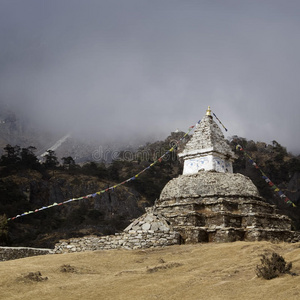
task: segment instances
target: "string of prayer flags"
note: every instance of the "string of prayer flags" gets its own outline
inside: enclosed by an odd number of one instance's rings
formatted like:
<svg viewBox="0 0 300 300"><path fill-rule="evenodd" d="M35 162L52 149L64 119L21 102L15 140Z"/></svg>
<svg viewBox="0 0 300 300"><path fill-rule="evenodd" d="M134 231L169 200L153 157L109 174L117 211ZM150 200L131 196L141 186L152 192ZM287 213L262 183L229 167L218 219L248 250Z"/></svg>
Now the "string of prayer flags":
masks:
<svg viewBox="0 0 300 300"><path fill-rule="evenodd" d="M201 118L195 125L191 125L189 128L190 130L197 126L201 121ZM188 133L186 133L183 138L180 139L180 140L184 138Z"/></svg>
<svg viewBox="0 0 300 300"><path fill-rule="evenodd" d="M294 207L296 207L296 205L279 189L266 175L260 168L247 152L245 151L241 145L237 145L236 148L238 150L243 151L244 154L247 158L248 156L249 161L251 164L252 165L261 172L262 176L262 177L274 191L275 192L279 195L280 198L284 200L285 203L290 204ZM216 118L226 131L228 131L227 129L219 119L214 112L213 115Z"/></svg>
<svg viewBox="0 0 300 300"><path fill-rule="evenodd" d="M225 130L227 133L228 130L227 129L219 119L215 114L213 111L214 118L215 117L216 118Z"/></svg>
<svg viewBox="0 0 300 300"><path fill-rule="evenodd" d="M278 195L284 202L293 206L294 207L296 207L296 205L280 190L271 180L259 167L254 161L249 154L245 151L241 145L237 145L236 148L238 150L242 151L246 157L248 157L250 163L257 169L261 172L262 176L262 177L265 181Z"/></svg>
<svg viewBox="0 0 300 300"><path fill-rule="evenodd" d="M112 191L119 186L120 186L126 183L137 179L139 175L143 173L158 163L161 162L164 157L171 152L173 152L177 147L172 146L171 148L155 161L138 173L134 176L133 176L122 182L113 186L91 194L77 198L73 198L60 203L54 203L48 206L44 206L40 208L33 211L24 212L24 213L11 218L8 218L7 221L13 220L27 215L29 214L36 213L43 210L48 209L55 206L59 206L75 201L79 201L85 199L92 198L96 197L96 196L106 192ZM177 145L183 141L183 140L197 124L199 124L201 120L199 120L194 126L190 126L188 130L176 143L176 145Z"/></svg>

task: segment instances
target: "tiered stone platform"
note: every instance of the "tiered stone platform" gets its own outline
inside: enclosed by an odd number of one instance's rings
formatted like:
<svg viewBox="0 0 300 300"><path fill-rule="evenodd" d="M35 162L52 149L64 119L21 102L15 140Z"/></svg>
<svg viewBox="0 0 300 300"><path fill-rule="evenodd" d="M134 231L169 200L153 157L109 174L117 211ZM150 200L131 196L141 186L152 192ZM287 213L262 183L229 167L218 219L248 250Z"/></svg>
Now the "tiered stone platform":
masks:
<svg viewBox="0 0 300 300"><path fill-rule="evenodd" d="M157 200L154 210L168 220L173 229L181 235L182 243L213 242L230 242L240 240L252 241L257 240L272 240L287 241L293 237L293 232L291 232L291 220L286 216L277 214L275 206L268 204L260 197L257 189L250 179L240 174L226 173L222 173L211 171L201 171L197 174L191 175L182 175L172 180L164 187L159 200Z"/></svg>
<svg viewBox="0 0 300 300"><path fill-rule="evenodd" d="M240 174L222 173L211 171L201 171L197 174L191 175L182 175L170 181L164 188L160 196L153 207L147 209L147 213L132 222L123 232L111 236L97 237L92 236L65 241L61 241L55 246L54 253L74 252L92 250L124 249L134 249L160 247L177 244L205 242L231 242L240 240L251 241L267 240L274 241L299 241L299 235L291 230L291 220L286 216L277 214L275 206L268 204L259 195L257 189L250 179Z"/></svg>

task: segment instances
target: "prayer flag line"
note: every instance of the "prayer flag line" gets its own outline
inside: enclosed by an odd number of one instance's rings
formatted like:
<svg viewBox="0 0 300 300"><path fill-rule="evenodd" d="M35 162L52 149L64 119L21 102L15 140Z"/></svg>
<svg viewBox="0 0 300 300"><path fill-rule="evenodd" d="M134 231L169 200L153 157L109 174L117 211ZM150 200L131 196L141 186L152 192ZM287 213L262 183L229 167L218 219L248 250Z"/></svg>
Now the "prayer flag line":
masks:
<svg viewBox="0 0 300 300"><path fill-rule="evenodd" d="M218 120L221 125L222 125L226 132L229 131L227 129L219 119L213 111L213 113L214 117Z"/></svg>
<svg viewBox="0 0 300 300"><path fill-rule="evenodd" d="M84 196L76 198L74 198L58 203L54 203L50 205L46 206L20 214L10 218L7 218L7 221L14 220L21 217L31 214L36 213L43 210L48 209L52 207L59 206L75 201L79 201L85 199L92 198L96 197L96 196L114 189L126 183L134 180L140 175L153 166L162 161L163 156L164 157L171 152L172 152L176 149L178 144L191 132L193 128L199 124L201 120L200 120L195 124L197 125L190 126L187 132L177 141L176 142L176 146L173 146L168 150L161 156L156 160L148 166L134 176L131 177L124 181L113 186L94 193Z"/></svg>
<svg viewBox="0 0 300 300"><path fill-rule="evenodd" d="M243 151L244 155L248 157L250 163L257 169L261 172L263 180L264 178L265 180L274 191L278 193L279 197L282 199L284 199L285 203L290 204L294 207L296 207L296 205L279 189L266 175L254 161L247 152L245 152L241 145L237 145L236 148L238 150ZM213 111L213 113L214 117L216 118L226 131L228 131L227 129L219 119Z"/></svg>
<svg viewBox="0 0 300 300"><path fill-rule="evenodd" d="M285 203L290 204L294 207L296 207L296 205L280 190L267 176L254 161L249 154L245 151L241 145L237 145L236 148L236 149L241 151L245 154L244 155L248 157L250 163L257 169L261 172L262 176L262 177L265 181L274 191L274 192L278 192L277 193L281 199L283 199Z"/></svg>

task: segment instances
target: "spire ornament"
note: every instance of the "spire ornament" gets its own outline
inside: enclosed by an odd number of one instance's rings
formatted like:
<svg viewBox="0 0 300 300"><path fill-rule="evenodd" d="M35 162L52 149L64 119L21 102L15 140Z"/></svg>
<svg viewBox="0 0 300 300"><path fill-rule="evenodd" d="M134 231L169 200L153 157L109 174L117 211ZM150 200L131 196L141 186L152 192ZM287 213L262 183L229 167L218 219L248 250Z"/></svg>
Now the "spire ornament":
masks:
<svg viewBox="0 0 300 300"><path fill-rule="evenodd" d="M211 110L209 105L207 110L206 113L207 116L211 116Z"/></svg>

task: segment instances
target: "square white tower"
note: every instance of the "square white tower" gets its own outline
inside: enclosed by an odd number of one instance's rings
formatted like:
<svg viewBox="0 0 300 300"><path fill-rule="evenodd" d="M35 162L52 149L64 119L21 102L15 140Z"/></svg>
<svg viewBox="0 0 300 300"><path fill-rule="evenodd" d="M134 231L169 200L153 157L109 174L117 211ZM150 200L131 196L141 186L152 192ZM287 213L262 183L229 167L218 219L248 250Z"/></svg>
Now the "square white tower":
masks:
<svg viewBox="0 0 300 300"><path fill-rule="evenodd" d="M226 172L233 173L232 163L236 157L234 153L226 141L222 132L218 125L214 121L211 115L210 107L209 107L204 117L195 129L194 133L190 141L186 145L182 153L178 155L184 159L183 175L197 174L200 170L209 171Z"/></svg>

